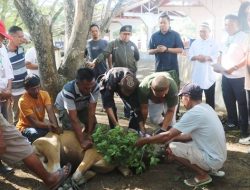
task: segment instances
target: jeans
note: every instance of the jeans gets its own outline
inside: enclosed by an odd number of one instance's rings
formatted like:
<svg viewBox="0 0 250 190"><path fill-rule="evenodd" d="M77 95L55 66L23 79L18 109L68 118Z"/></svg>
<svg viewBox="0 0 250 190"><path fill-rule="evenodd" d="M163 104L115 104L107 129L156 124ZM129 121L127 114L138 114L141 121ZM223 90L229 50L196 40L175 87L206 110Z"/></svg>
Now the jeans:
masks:
<svg viewBox="0 0 250 190"><path fill-rule="evenodd" d="M222 91L223 97L227 112L228 119L228 123L234 124L239 126L240 128L241 133L241 137L247 137L248 135L248 112L247 107L246 92L244 88L244 78L226 78L224 75L222 78ZM239 113L237 115L237 111L236 102L238 105L238 109Z"/></svg>
<svg viewBox="0 0 250 190"><path fill-rule="evenodd" d="M26 130L25 128L23 132L22 130L22 135L26 137L29 141L29 142L33 143L37 138L45 136L49 131L49 129L43 128L26 128Z"/></svg>

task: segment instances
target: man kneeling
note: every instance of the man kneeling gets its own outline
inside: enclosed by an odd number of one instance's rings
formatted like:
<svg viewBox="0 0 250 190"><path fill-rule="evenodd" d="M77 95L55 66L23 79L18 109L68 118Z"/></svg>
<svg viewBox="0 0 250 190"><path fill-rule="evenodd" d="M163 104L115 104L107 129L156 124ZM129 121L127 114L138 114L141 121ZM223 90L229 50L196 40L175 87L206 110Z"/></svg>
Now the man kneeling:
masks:
<svg viewBox="0 0 250 190"><path fill-rule="evenodd" d="M223 176L224 172L218 170L223 166L227 155L225 135L222 124L219 119L215 111L208 105L202 102L202 91L200 87L193 84L186 84L180 92L179 94L185 107L188 111L183 116L178 123L175 124L169 131L161 133L155 136L143 138L137 141L137 145L141 146L148 143L163 143L171 141L183 141L181 142L171 142L167 151L169 158L178 161L195 172L196 176L192 179L184 180L184 183L189 186L200 186L209 183L213 180L209 175ZM185 143L187 141L191 142Z"/></svg>

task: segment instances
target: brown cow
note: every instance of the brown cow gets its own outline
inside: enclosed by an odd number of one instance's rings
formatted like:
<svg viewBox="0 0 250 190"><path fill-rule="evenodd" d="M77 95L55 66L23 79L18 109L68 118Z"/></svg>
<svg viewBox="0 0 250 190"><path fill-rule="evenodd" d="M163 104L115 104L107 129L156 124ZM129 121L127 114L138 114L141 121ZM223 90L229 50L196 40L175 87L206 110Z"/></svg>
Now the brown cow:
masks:
<svg viewBox="0 0 250 190"><path fill-rule="evenodd" d="M89 149L85 151L82 149L73 131L64 131L64 133L60 135L50 132L44 137L42 137L33 142L34 151L37 154L47 170L51 172L57 171L61 167L61 163L67 162L71 162L73 164L77 164L77 168L72 177L73 180L79 185L87 182L87 180L95 176L95 172L88 170L92 169L95 171L105 173L112 171L116 167L109 164L104 160L102 155L94 148ZM131 172L128 168L118 167L124 176L128 176Z"/></svg>

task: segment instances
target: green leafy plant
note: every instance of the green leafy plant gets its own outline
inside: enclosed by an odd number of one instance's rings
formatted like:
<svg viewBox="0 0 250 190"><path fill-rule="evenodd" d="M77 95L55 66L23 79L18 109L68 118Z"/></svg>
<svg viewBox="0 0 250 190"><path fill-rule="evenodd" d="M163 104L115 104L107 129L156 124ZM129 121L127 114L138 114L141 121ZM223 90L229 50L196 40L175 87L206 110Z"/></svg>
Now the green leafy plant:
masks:
<svg viewBox="0 0 250 190"><path fill-rule="evenodd" d="M148 161L150 166L155 165L160 161L156 156L153 145L145 145L142 147L136 147L135 144L138 138L138 134L136 133L118 126L113 129L109 129L108 125L102 125L98 124L97 128L93 136L94 143L97 149L104 157L105 161L111 164L117 165L124 166L134 169L136 174L142 173L146 169L146 165L145 160Z"/></svg>

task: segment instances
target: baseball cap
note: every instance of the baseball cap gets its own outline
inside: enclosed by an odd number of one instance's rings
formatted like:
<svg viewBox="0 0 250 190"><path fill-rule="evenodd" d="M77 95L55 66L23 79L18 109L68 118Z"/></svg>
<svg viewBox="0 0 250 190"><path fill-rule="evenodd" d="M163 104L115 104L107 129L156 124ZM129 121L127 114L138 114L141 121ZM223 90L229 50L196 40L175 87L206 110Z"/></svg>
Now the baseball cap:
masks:
<svg viewBox="0 0 250 190"><path fill-rule="evenodd" d="M3 22L3 21L0 20L0 34L2 35L6 38L11 40L14 38L8 34L7 34L5 26Z"/></svg>
<svg viewBox="0 0 250 190"><path fill-rule="evenodd" d="M120 33L123 32L127 32L131 33L132 31L132 26L130 25L125 25L120 28Z"/></svg>
<svg viewBox="0 0 250 190"><path fill-rule="evenodd" d="M30 74L26 76L24 80L24 86L26 89L37 86L40 84L40 79L38 75L34 74Z"/></svg>
<svg viewBox="0 0 250 190"><path fill-rule="evenodd" d="M188 95L193 99L198 99L202 98L202 90L198 85L191 83L189 83L185 85L184 86L180 91L178 95L180 96L183 95Z"/></svg>
<svg viewBox="0 0 250 190"><path fill-rule="evenodd" d="M120 82L120 86L122 94L126 96L127 96L131 95L134 91L139 85L139 82L135 76L130 74L128 74L124 76Z"/></svg>

